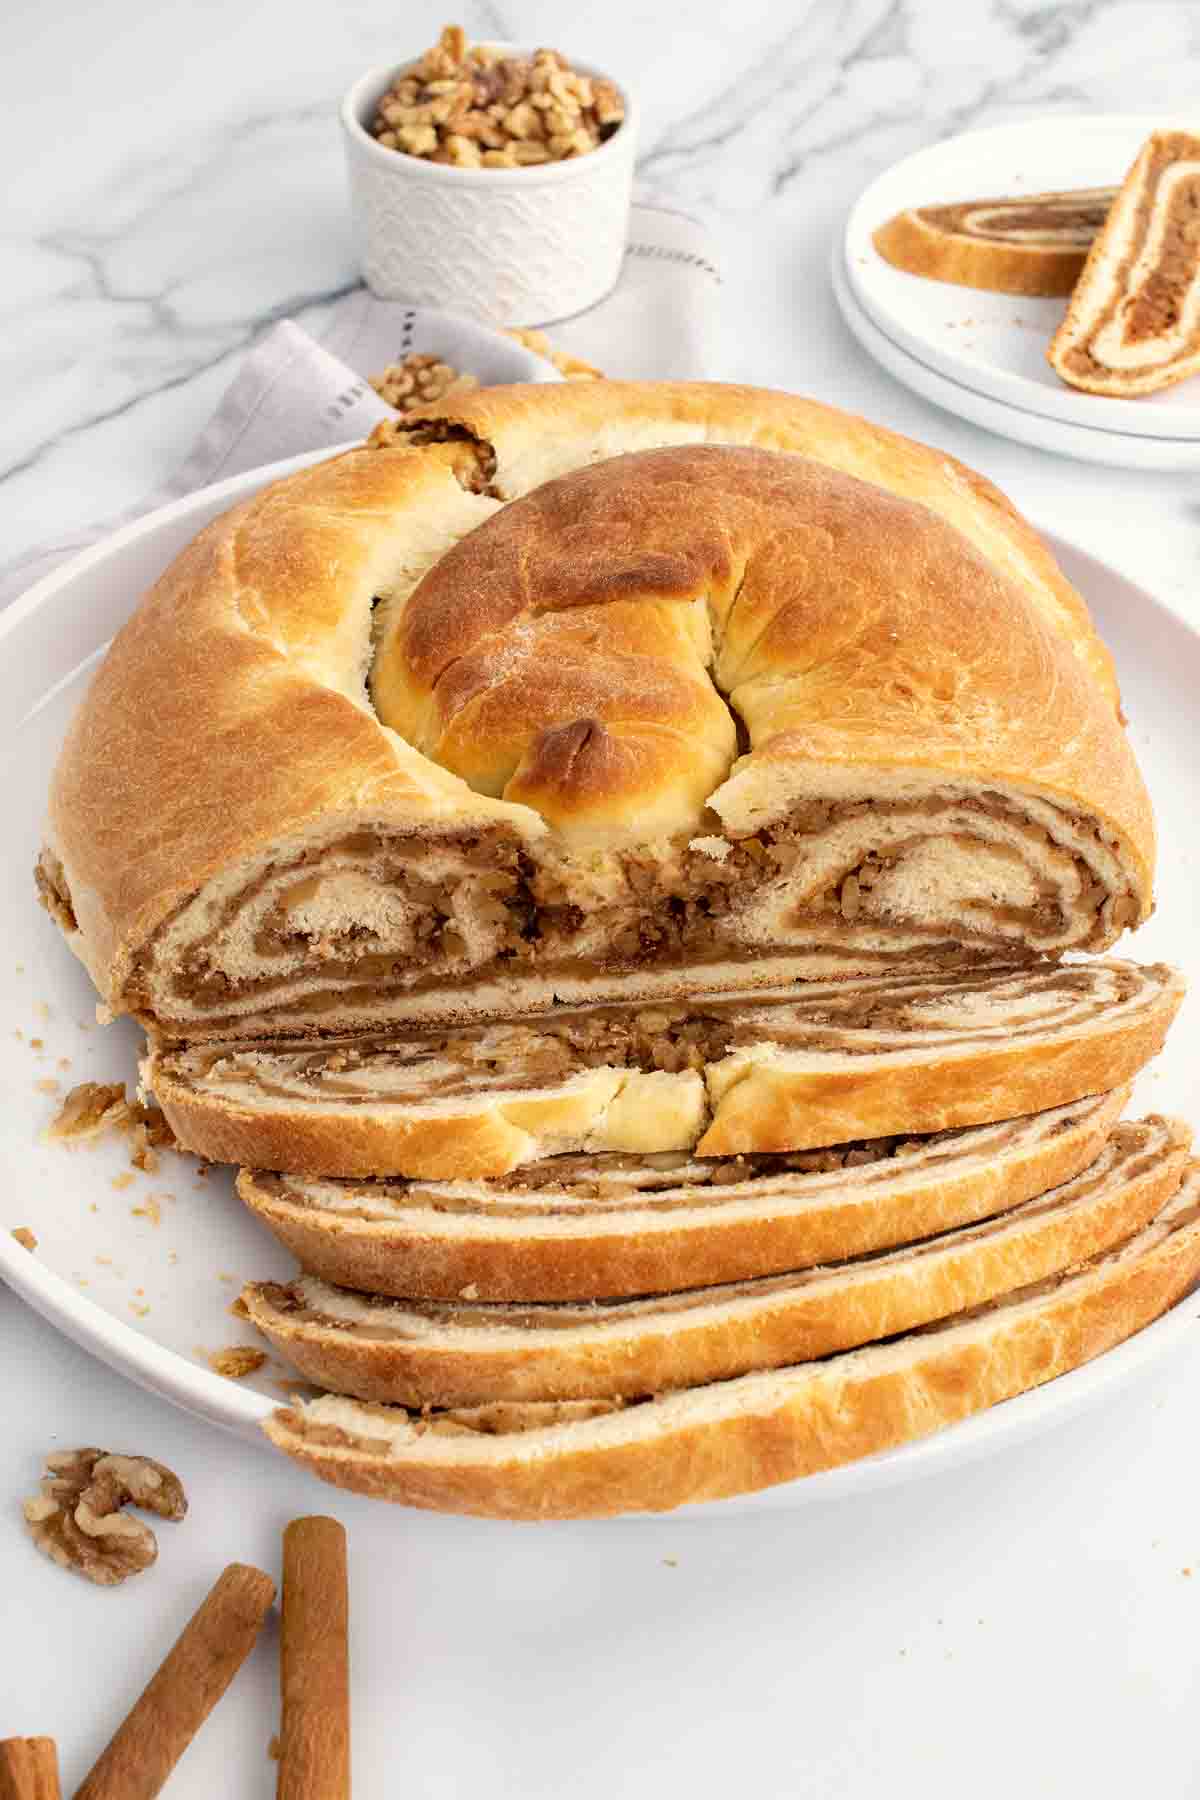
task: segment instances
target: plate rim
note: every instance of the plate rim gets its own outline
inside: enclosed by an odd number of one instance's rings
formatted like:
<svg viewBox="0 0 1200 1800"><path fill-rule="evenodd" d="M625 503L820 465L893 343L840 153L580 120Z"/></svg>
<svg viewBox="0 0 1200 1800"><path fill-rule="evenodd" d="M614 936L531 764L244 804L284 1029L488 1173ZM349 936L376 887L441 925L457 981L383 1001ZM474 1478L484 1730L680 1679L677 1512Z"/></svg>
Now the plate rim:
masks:
<svg viewBox="0 0 1200 1800"><path fill-rule="evenodd" d="M862 219L873 211L872 200L881 186L923 159L935 160L953 146L993 139L1012 140L1052 125L1095 136L1111 130L1139 131L1143 135L1172 126L1172 119L1142 113L1044 115L960 133L922 146L876 174L860 192L848 212L842 238L848 284L863 313L899 348L942 377L998 403L1081 429L1200 445L1200 400L1189 414L1164 413L1153 419L1139 399L1082 394L1068 388L1041 387L1026 376L989 364L977 368L919 334L885 308L865 282L857 262L863 252L885 266ZM1196 130L1196 116L1186 121L1181 113L1177 121ZM1180 417L1179 429L1170 429L1170 418ZM1095 423L1076 415L1087 409Z"/></svg>
<svg viewBox="0 0 1200 1800"><path fill-rule="evenodd" d="M843 244L837 240L831 258L831 284L842 319L863 350L896 381L941 410L1002 437L1039 450L1095 465L1162 473L1191 473L1200 467L1200 439L1150 437L1080 425L1024 409L982 393L946 375L895 343L855 299L850 283Z"/></svg>
<svg viewBox="0 0 1200 1800"><path fill-rule="evenodd" d="M1128 1340L1066 1374L930 1436L880 1454L747 1495L684 1507L674 1516L711 1517L715 1511L751 1511L895 1485L1017 1444L1049 1423L1083 1410L1099 1388L1120 1384L1170 1352L1200 1317L1192 1305L1200 1294L1199 1286ZM0 1232L0 1279L65 1337L127 1379L212 1425L265 1447L260 1423L284 1402L229 1380L141 1332L42 1263L7 1232ZM236 499L290 472L342 453L353 444L313 451L247 471L168 503L98 540L38 581L0 615L0 644L72 582L143 535L224 498ZM1026 515L1057 558L1063 551L1118 579L1148 605L1200 641L1200 624L1188 617L1180 604L1151 592L1114 557L1100 557L1071 538L1041 524L1036 513Z"/></svg>

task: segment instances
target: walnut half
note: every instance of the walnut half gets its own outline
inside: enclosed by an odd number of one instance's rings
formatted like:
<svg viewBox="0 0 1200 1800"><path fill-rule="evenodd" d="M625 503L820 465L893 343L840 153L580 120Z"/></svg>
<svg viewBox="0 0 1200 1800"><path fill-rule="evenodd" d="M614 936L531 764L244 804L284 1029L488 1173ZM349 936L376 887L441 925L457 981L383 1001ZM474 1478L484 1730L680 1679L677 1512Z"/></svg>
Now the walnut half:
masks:
<svg viewBox="0 0 1200 1800"><path fill-rule="evenodd" d="M173 1521L185 1517L188 1502L176 1474L153 1460L116 1454L90 1447L48 1455L40 1494L24 1501L24 1517L36 1546L59 1565L74 1570L100 1585L115 1585L151 1566L157 1558L157 1539L149 1526L121 1510L128 1503Z"/></svg>

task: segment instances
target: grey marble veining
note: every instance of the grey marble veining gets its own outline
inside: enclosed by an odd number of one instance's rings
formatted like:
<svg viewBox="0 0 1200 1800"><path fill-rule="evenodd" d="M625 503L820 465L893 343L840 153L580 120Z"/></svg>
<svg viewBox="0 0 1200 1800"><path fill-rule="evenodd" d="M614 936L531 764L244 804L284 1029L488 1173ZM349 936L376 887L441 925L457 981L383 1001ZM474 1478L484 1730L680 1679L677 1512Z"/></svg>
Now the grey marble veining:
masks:
<svg viewBox="0 0 1200 1800"><path fill-rule="evenodd" d="M6 403L0 418L0 558L64 527L130 504L177 460L258 333L284 315L319 327L323 308L358 281L350 244L335 104L361 69L430 42L445 17L442 4L413 0L402 11L374 0L308 11L277 0L216 0L166 16L142 0L116 0L100 10L75 0L52 14L33 0L9 0L0 145L22 175L7 194L0 252L0 371ZM1182 0L960 0L746 0L735 9L702 0L685 13L633 0L599 9L529 0L472 0L459 14L472 34L557 43L637 84L645 115L640 177L651 191L708 213L726 270L726 357L712 374L774 382L845 402L948 445L1021 483L1028 473L1078 506L1085 472L968 428L901 392L852 345L832 309L825 272L829 244L852 197L874 172L920 145L970 127L1052 112L1188 110L1200 76L1200 9ZM1139 514L1151 505L1151 478L1118 477Z"/></svg>

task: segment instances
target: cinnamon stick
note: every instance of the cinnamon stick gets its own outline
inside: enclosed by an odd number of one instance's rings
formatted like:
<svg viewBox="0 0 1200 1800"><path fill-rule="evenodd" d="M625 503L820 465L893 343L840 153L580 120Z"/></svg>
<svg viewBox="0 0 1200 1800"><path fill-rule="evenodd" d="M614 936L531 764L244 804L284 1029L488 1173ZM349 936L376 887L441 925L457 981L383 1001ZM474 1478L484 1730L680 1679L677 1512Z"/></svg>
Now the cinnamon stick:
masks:
<svg viewBox="0 0 1200 1800"><path fill-rule="evenodd" d="M284 1531L281 1649L282 1744L276 1800L349 1800L351 1791L346 1533L333 1518L314 1516L294 1520Z"/></svg>
<svg viewBox="0 0 1200 1800"><path fill-rule="evenodd" d="M154 1800L191 1740L227 1688L250 1651L275 1596L274 1583L265 1573L247 1565L233 1564L224 1570L78 1791L75 1800Z"/></svg>
<svg viewBox="0 0 1200 1800"><path fill-rule="evenodd" d="M0 1741L0 1800L62 1800L55 1741L47 1737L13 1738Z"/></svg>

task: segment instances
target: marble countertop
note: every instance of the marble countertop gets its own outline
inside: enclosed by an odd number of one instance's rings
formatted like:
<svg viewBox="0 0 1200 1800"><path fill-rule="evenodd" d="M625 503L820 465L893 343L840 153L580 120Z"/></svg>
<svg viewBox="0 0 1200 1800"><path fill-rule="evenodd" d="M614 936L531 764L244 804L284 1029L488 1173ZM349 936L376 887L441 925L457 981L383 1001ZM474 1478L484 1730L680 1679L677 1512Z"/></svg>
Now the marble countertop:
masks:
<svg viewBox="0 0 1200 1800"><path fill-rule="evenodd" d="M0 1653L0 1734L55 1732L75 1782L223 1560L276 1562L279 1524L301 1510L331 1510L350 1524L355 1573L358 1791L362 1794L576 1796L757 1793L865 1800L883 1790L998 1800L1016 1790L1117 1799L1139 1783L1172 1796L1196 1790L1200 1537L1194 1493L1197 1354L1009 1457L867 1500L756 1518L508 1529L394 1513L343 1497L153 1401L86 1358L0 1293L6 1434L0 1568L14 1619ZM1 239L0 559L138 500L178 461L258 335L285 315L319 328L325 307L355 285L334 101L362 68L432 39L445 16L430 0L348 0L322 9L274 0L107 1L104 7L8 0L0 138L10 172ZM544 0L471 0L459 14L472 35L552 42L637 81L644 107L643 179L711 219L724 273L722 362L708 373L808 392L944 447L993 477L1023 508L1200 620L1196 488L1190 478L1095 468L1015 445L926 405L870 363L840 323L827 280L830 246L852 198L875 173L912 149L964 128L1062 111L1187 111L1200 81L1200 10L1185 0L828 0L567 7ZM116 1595L73 1584L30 1551L13 1514L48 1445L102 1439L187 1469L194 1514L151 1577ZM274 1665L264 1645L168 1787L171 1795L248 1797L273 1792ZM555 1707L540 1699L553 1664Z"/></svg>

